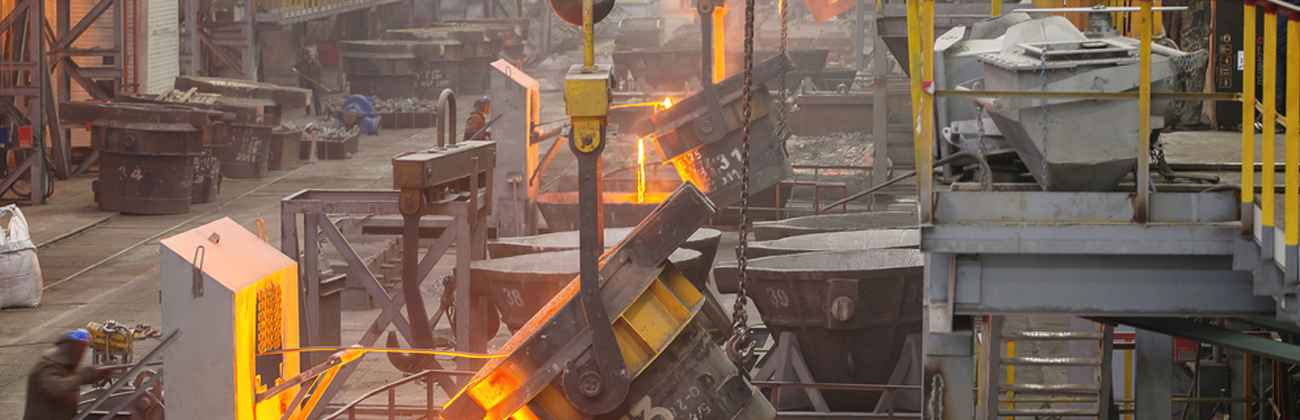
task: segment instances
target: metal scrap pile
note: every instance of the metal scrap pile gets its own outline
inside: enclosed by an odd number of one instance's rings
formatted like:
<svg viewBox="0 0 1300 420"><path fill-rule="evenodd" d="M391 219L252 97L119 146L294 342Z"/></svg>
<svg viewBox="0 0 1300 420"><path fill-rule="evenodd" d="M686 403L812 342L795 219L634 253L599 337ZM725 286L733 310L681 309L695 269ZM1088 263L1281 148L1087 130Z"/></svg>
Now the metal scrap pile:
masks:
<svg viewBox="0 0 1300 420"><path fill-rule="evenodd" d="M326 142L340 142L345 140L358 134L358 128L354 126L350 129L340 126L329 124L310 123L305 125L301 125L290 122L282 125L290 130L302 132L302 140L305 142L310 142L314 133L317 141Z"/></svg>
<svg viewBox="0 0 1300 420"><path fill-rule="evenodd" d="M436 110L436 101L416 98L399 98L385 99L376 96L372 98L376 113L403 112L414 112L431 113Z"/></svg>

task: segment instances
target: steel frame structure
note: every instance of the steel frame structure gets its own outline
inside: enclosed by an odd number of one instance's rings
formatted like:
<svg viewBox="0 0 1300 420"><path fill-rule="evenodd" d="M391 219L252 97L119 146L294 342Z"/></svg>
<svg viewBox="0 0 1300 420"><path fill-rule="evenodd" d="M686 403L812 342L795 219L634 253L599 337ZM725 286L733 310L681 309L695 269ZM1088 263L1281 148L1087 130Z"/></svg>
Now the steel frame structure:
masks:
<svg viewBox="0 0 1300 420"><path fill-rule="evenodd" d="M1288 323L1300 320L1300 137L1300 91L1287 92L1285 207L1274 202L1274 135L1267 129L1263 141L1262 204L1255 205L1254 130L1242 132L1242 188L1199 193L1151 192L1149 185L1149 154L1140 152L1133 191L1105 192L983 191L935 190L929 171L924 172L918 186L923 250L927 255L924 291L925 317L923 360L924 418L971 420L989 412L990 396L975 402L975 316L1048 313L1084 316L1109 323L1124 323L1137 328L1136 420L1168 419L1171 399L1172 335L1198 339L1237 340L1207 335L1207 326L1184 319L1163 321L1162 317L1260 317ZM953 94L924 89L922 84L933 79L934 0L908 0L907 4L913 109L918 123L914 138L919 168L933 162L935 97ZM1278 10L1289 12L1288 81L1300 84L1300 7L1277 0L1246 0L1245 38L1256 39L1254 14L1257 8L1265 13L1264 48L1276 48ZM1149 87L1153 13L1152 0L1139 0L1134 24L1141 43L1139 92L1101 100L1139 100L1139 115L1145 115L1155 97ZM1263 120L1274 121L1276 69L1265 56ZM1240 340L1243 353L1285 359L1299 353L1294 347L1279 350ZM1246 48L1245 68L1247 92L1230 100L1254 97L1255 60L1253 48ZM1150 126L1140 117L1138 150L1148 149ZM1284 211L1287 230L1275 224L1274 211ZM1242 106L1246 121L1253 121L1254 106ZM1249 406L1234 408L1234 417L1244 409L1249 418ZM1211 95L1184 95L1200 99Z"/></svg>
<svg viewBox="0 0 1300 420"><path fill-rule="evenodd" d="M85 16L74 24L71 19L70 0L57 0L55 15L56 25L51 25L45 17L45 3L38 0L21 0L9 14L0 19L0 34L7 33L25 40L25 51L13 52L6 58L0 56L1 77L10 83L0 84L0 104L0 112L18 124L32 127L34 151L11 174L0 182L0 191L6 191L24 175L30 176L32 191L31 203L36 206L44 202L46 162L43 152L48 145L51 149L50 167L58 179L67 179L70 174L83 172L95 160L93 155L76 168L71 167L70 132L65 131L59 120L58 102L71 100L71 88L73 81L95 99L109 99L117 92L106 91L93 79L114 79L118 87L123 82L126 57L123 36L125 0L98 0ZM94 24L100 21L110 8L114 10L112 22L115 38L112 46L105 48L74 48L73 44ZM113 62L113 66L95 67L80 67L72 57L100 57ZM27 27L18 26L21 17ZM55 80L58 84L56 96Z"/></svg>
<svg viewBox="0 0 1300 420"><path fill-rule="evenodd" d="M398 191L336 190L305 190L285 198L281 206L281 252L296 257L300 263L305 324L303 341L305 346L318 345L321 328L321 278L317 264L320 253L318 242L321 234L338 250L349 267L349 274L359 280L382 309L358 343L364 347L374 346L390 325L409 343L416 343L412 328L426 325L428 320L412 321L400 314L407 301L400 292L390 296L352 248L336 225L328 219L328 215L359 215L363 216L400 215ZM473 220L486 220L485 195L475 203L464 201L432 203L425 208L424 216L448 215L453 217L453 221L427 250L424 258L417 260L404 253L402 263L404 269L413 265L417 270L415 280L417 286L428 276L438 261L454 246L456 251L456 302L470 302L469 264L473 255L481 255L485 241L485 224ZM326 390L310 418L318 417L359 363L350 363L343 366L335 379ZM459 316L455 328L458 337L468 337L470 332L469 316ZM449 375L438 375L439 383L448 394L454 394L459 389ZM457 341L457 350L471 351L469 339L461 339ZM299 214L303 216L303 229L300 237L297 222ZM467 363L462 362L459 370L471 370ZM301 239L303 246L300 253L299 244ZM414 227L419 229L418 218ZM438 365L432 369L444 369Z"/></svg>

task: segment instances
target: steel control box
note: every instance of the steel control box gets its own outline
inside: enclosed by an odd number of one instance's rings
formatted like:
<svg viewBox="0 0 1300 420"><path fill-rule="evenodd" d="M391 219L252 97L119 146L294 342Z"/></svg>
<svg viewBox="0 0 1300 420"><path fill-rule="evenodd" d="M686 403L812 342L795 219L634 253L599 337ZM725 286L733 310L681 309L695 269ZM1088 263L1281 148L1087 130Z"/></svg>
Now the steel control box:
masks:
<svg viewBox="0 0 1300 420"><path fill-rule="evenodd" d="M184 334L164 353L166 418L227 420L278 419L291 403L298 390L292 389L256 403L256 396L301 372L297 355L265 354L273 350L297 348L299 342L298 275L296 262L228 217L162 240L160 247L160 283L164 335L179 329Z"/></svg>

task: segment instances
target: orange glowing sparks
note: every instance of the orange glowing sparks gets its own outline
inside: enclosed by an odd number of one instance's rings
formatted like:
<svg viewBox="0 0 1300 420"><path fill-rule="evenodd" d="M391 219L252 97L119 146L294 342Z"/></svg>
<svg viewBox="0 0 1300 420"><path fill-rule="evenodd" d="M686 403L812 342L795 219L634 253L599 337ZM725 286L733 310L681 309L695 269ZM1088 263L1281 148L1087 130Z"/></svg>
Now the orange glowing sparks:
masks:
<svg viewBox="0 0 1300 420"><path fill-rule="evenodd" d="M637 203L645 203L645 161L644 138L638 138L637 151L638 152L637 161L638 166L637 173Z"/></svg>
<svg viewBox="0 0 1300 420"><path fill-rule="evenodd" d="M673 106L673 102L671 98L672 97L665 97L665 99L661 102L659 104L663 109L667 109L672 107Z"/></svg>

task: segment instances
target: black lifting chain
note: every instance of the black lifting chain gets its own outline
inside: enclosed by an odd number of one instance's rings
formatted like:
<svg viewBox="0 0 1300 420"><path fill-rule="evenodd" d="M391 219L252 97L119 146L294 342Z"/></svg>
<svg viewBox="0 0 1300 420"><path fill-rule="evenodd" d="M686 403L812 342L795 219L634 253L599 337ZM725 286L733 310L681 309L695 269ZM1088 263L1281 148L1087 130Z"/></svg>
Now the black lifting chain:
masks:
<svg viewBox="0 0 1300 420"><path fill-rule="evenodd" d="M743 367L753 354L754 345L748 325L746 309L747 257L749 226L748 214L751 119L752 112L753 52L755 10L755 0L746 0L745 5L743 73L742 110L741 181L739 240L737 251L739 274L739 282L736 300L733 307L733 331L727 349L729 357L737 364Z"/></svg>
<svg viewBox="0 0 1300 420"><path fill-rule="evenodd" d="M787 74L788 68L787 63L784 59L780 59L779 64L779 77L778 84L779 90L779 100L778 117L776 125L775 133L778 139L783 141L789 137L790 132L787 128L786 122L788 109L789 91L787 88ZM789 0L778 0L780 24L779 45L779 56L784 57L787 53L788 15Z"/></svg>

